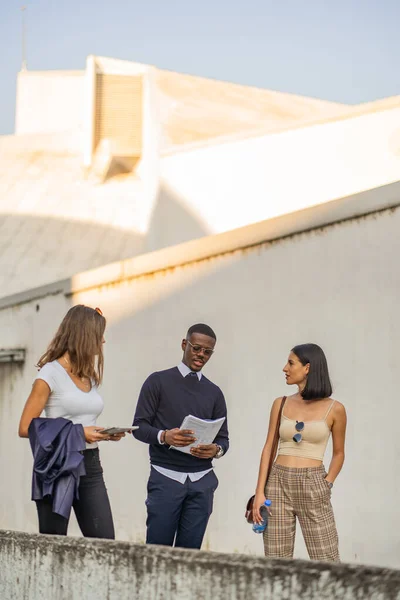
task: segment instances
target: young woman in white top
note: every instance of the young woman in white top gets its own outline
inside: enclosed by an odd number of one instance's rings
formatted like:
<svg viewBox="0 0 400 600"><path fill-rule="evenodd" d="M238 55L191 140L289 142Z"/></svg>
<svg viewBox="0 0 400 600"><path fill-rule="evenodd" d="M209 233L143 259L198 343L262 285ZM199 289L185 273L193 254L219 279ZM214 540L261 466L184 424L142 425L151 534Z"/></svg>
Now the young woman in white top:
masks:
<svg viewBox="0 0 400 600"><path fill-rule="evenodd" d="M343 466L346 423L346 412L343 405L330 397L332 390L326 358L322 349L315 344L303 344L293 347L284 370L287 385L297 385L299 391L285 400L279 424L278 420L283 398L276 398L271 410L267 439L262 453L253 511L253 518L256 523L261 523L260 508L268 497L272 501L271 512L264 535L264 545L265 555L271 558L293 558L296 523L296 516L299 521L310 558L316 560L339 561L338 537L330 499L332 486ZM279 446L276 460L272 468L265 486L275 432L279 425ZM330 434L333 442L333 455L327 473L323 465L324 454Z"/></svg>
<svg viewBox="0 0 400 600"><path fill-rule="evenodd" d="M96 420L103 410L104 404L98 390L103 374L103 346L106 321L100 309L77 305L70 309L64 318L48 348L38 362L40 369L26 403L20 420L19 433L20 437L28 437L28 430L32 419L40 416L44 409L46 418L62 417L83 426L87 449L83 452L86 475L80 478L79 491L79 500L75 500L73 507L83 536L114 539L114 528L111 510L99 457L98 442L108 440L119 441L125 434L110 436L101 434L102 427L96 427ZM58 514L52 512L52 498L46 495L44 499L36 501L39 520L39 533L67 535L68 520Z"/></svg>

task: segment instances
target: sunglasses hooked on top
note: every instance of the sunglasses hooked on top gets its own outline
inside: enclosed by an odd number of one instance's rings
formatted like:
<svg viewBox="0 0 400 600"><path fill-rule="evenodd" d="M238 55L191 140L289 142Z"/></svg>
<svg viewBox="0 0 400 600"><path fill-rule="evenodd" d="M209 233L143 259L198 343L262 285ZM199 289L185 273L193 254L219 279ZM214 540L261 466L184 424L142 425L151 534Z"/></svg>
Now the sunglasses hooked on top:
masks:
<svg viewBox="0 0 400 600"><path fill-rule="evenodd" d="M98 307L97 306L94 310L101 316L103 316L103 314L102 310Z"/></svg>
<svg viewBox="0 0 400 600"><path fill-rule="evenodd" d="M305 424L304 422L300 421L296 421L296 423L295 428L297 432L300 432L304 430ZM302 434L301 433L297 433L292 437L293 441L297 443L301 442L302 438Z"/></svg>
<svg viewBox="0 0 400 600"><path fill-rule="evenodd" d="M205 356L210 356L213 354L214 350L210 348L206 348L202 347L199 345L194 345L188 340L186 340L187 342L191 347L195 353L199 353L202 351L203 351Z"/></svg>

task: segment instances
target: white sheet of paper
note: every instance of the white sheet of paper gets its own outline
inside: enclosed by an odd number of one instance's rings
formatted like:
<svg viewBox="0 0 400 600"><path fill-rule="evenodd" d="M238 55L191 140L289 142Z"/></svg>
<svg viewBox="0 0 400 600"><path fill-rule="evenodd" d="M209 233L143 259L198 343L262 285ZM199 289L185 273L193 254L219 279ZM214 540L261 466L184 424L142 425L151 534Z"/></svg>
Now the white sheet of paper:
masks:
<svg viewBox="0 0 400 600"><path fill-rule="evenodd" d="M186 429L194 431L194 435L196 438L196 442L184 447L170 446L170 448L189 454L192 447L200 445L212 444L226 418L224 417L214 420L204 420L189 414L184 419L179 429Z"/></svg>

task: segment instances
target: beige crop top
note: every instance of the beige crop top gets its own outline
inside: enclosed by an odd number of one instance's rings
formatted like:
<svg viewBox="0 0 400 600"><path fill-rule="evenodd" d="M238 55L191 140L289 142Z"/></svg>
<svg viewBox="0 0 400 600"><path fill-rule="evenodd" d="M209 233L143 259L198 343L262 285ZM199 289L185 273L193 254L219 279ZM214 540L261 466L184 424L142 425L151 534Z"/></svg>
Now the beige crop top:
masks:
<svg viewBox="0 0 400 600"><path fill-rule="evenodd" d="M297 433L295 426L297 421L287 418L282 411L279 433L279 446L278 455L293 456L318 460L323 460L326 448L331 432L326 422L326 420L336 400L332 400L324 419L317 421L304 421L304 428L301 432L302 438L300 442L295 442L292 437Z"/></svg>

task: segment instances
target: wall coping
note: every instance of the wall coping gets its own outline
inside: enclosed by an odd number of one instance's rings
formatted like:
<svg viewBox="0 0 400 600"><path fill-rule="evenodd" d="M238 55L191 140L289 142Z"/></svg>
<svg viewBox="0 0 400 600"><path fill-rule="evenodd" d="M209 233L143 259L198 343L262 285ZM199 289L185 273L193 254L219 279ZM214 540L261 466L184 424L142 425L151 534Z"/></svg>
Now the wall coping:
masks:
<svg viewBox="0 0 400 600"><path fill-rule="evenodd" d="M9 591L21 587L32 591L40 587L41 599L65 597L55 592L69 584L74 587L74 594L67 588L67 597L93 598L93 585L98 585L97 599L109 598L116 594L126 593L115 597L148 598L173 598L177 600L196 597L200 600L210 597L210 590L215 591L214 600L302 598L320 600L324 598L378 598L382 600L397 600L400 596L400 571L378 567L343 563L330 563L300 560L270 559L239 554L229 554L133 544L129 542L32 534L13 531L0 530L0 595L5 600L22 596L8 596ZM96 582L87 581L88 573L93 574L93 569L97 569ZM162 596L154 596L155 585L163 590ZM76 570L79 563L83 568ZM103 581L98 581L99 574Z"/></svg>

